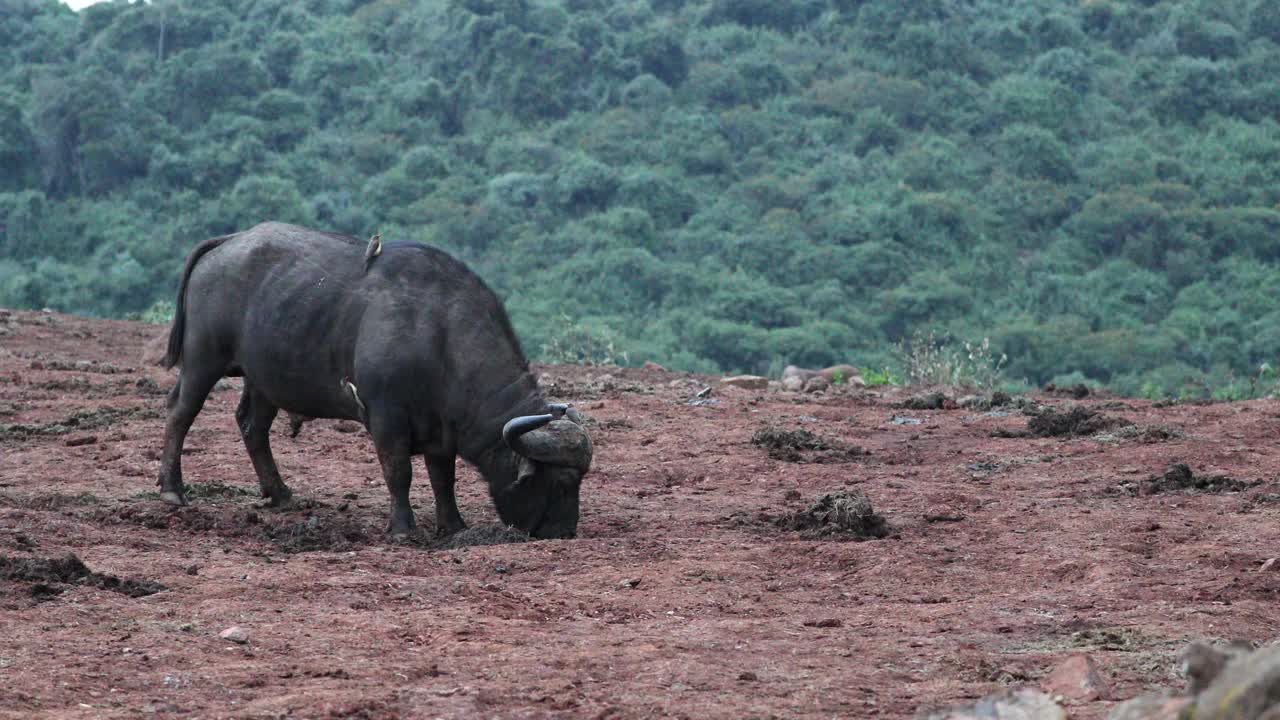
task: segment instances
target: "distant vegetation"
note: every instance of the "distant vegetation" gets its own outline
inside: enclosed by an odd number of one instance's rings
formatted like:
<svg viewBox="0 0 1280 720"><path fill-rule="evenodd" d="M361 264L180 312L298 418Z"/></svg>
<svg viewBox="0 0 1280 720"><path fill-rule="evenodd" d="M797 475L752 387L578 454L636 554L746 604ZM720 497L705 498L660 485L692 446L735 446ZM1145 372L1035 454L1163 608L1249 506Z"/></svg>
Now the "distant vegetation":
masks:
<svg viewBox="0 0 1280 720"><path fill-rule="evenodd" d="M265 0L112 2L74 13L53 0L0 0L0 304L112 316L165 310L186 252L198 240L272 219L442 245L472 264L503 296L533 355L653 360L681 370L778 371L783 364L891 366L896 345L924 332L979 343L1014 381L1091 380L1131 393L1231 393L1280 358L1280 8L1275 0L561 0Z"/></svg>

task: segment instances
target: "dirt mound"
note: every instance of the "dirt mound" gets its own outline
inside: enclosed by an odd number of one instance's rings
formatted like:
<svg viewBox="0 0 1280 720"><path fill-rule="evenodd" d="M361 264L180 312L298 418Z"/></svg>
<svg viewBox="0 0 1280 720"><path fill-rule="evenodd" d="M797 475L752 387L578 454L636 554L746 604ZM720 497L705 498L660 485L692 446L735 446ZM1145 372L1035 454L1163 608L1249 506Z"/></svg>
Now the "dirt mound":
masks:
<svg viewBox="0 0 1280 720"><path fill-rule="evenodd" d="M129 503L119 507L101 509L88 515L89 519L102 524L129 524L155 530L178 530L184 532L209 532L225 537L242 537L261 521L256 512L209 506L190 506L175 508L154 501L148 502Z"/></svg>
<svg viewBox="0 0 1280 720"><path fill-rule="evenodd" d="M783 529L800 532L802 536L809 539L843 537L850 539L884 538L889 532L885 519L874 511L868 498L861 493L845 491L822 495L814 504L805 510L790 512L774 520L775 524Z"/></svg>
<svg viewBox="0 0 1280 720"><path fill-rule="evenodd" d="M1115 487L1114 493L1132 495L1150 495L1180 493L1222 494L1239 492L1260 485L1262 481L1244 481L1235 479L1225 475L1196 476L1187 464L1178 463L1171 466L1164 474L1152 476L1143 481L1122 483Z"/></svg>
<svg viewBox="0 0 1280 720"><path fill-rule="evenodd" d="M134 597L142 597L166 590L165 586L155 582L118 578L114 576L93 572L74 554L69 554L60 559L0 557L0 580L34 583L30 589L33 595L46 597L58 595L65 591L69 585L89 585Z"/></svg>
<svg viewBox="0 0 1280 720"><path fill-rule="evenodd" d="M431 545L434 549L449 550L473 546L497 545L530 542L530 536L519 530L511 527L499 524L492 524L467 528L439 540Z"/></svg>
<svg viewBox="0 0 1280 720"><path fill-rule="evenodd" d="M1033 437L1037 438L1090 436L1116 427L1133 424L1127 420L1116 418L1110 418L1085 406L1077 405L1062 413L1051 407L1039 409L1032 413L1025 431L1014 431L1000 430L993 434L998 437Z"/></svg>

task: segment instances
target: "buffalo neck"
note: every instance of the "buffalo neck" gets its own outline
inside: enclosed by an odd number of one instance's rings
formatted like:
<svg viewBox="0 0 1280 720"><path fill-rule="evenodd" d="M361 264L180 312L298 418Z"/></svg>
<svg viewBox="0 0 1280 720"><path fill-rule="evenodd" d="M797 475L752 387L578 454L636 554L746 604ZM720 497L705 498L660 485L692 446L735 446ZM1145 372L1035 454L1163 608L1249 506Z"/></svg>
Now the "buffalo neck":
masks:
<svg viewBox="0 0 1280 720"><path fill-rule="evenodd" d="M487 478L483 464L507 465L504 455L514 455L502 440L502 428L510 420L518 416L543 414L549 411L548 404L537 385L536 379L526 370L492 394L473 405L467 417L459 424L458 441L458 452L465 459L476 465Z"/></svg>
<svg viewBox="0 0 1280 720"><path fill-rule="evenodd" d="M475 457L470 459L484 479L491 495L495 497L515 481L519 470L520 457L503 443L499 442L488 448Z"/></svg>

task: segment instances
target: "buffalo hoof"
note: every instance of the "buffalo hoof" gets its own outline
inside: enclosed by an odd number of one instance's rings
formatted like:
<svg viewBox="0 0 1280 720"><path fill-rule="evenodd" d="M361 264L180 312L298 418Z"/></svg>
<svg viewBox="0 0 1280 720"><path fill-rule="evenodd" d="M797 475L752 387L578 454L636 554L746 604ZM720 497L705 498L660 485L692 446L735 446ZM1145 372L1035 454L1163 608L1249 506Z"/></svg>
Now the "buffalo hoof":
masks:
<svg viewBox="0 0 1280 720"><path fill-rule="evenodd" d="M181 492L173 491L165 491L160 494L161 501L173 506L186 506L188 503L186 498Z"/></svg>
<svg viewBox="0 0 1280 720"><path fill-rule="evenodd" d="M416 528L416 521L412 520L397 522L394 520L389 523L387 531L392 537L405 537L413 534Z"/></svg>
<svg viewBox="0 0 1280 720"><path fill-rule="evenodd" d="M300 506L293 496L291 490L282 484L278 488L270 490L266 489L262 491L263 502L255 505L255 507L282 510L291 510L296 509Z"/></svg>
<svg viewBox="0 0 1280 720"><path fill-rule="evenodd" d="M467 527L464 523L451 526L438 526L434 534L436 539L443 539L449 536L453 535L466 529Z"/></svg>
<svg viewBox="0 0 1280 720"><path fill-rule="evenodd" d="M300 508L300 503L290 495L278 498L268 498L259 503L254 503L255 509L265 509L281 511L285 511L296 510Z"/></svg>

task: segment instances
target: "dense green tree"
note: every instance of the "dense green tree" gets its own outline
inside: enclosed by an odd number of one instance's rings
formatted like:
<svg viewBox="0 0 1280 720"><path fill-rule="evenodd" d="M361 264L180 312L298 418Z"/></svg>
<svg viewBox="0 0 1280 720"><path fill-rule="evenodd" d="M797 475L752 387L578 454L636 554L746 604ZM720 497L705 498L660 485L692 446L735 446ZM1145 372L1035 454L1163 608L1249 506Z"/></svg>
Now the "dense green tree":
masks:
<svg viewBox="0 0 1280 720"><path fill-rule="evenodd" d="M1280 10L1269 0L1227 2L926 0L437 0L366 2L356 0L103 3L77 13L54 0L0 0L0 304L120 316L170 301L182 259L195 241L271 219L315 224L347 233L438 243L468 261L507 298L518 330L534 357L658 362L690 370L777 370L782 364L885 363L895 344L919 330L972 340L990 336L1014 380L1086 379L1145 394L1200 392L1280 361L1274 294L1280 275Z"/></svg>

